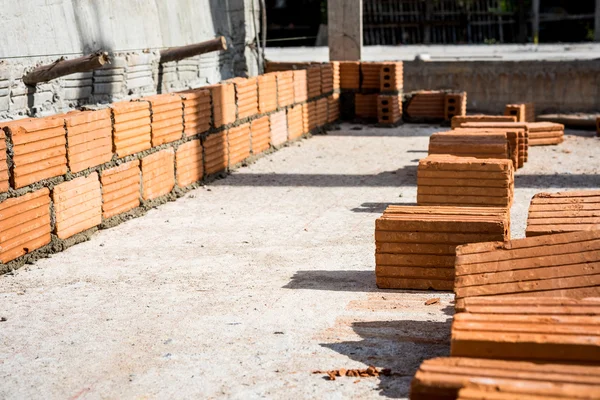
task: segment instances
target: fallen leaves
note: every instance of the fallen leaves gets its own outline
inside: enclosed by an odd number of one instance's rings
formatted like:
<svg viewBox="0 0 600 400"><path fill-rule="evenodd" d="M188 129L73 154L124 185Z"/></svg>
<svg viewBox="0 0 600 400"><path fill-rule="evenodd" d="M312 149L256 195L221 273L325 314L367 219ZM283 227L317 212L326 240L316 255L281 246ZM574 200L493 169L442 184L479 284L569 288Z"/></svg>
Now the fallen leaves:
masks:
<svg viewBox="0 0 600 400"><path fill-rule="evenodd" d="M326 374L330 380L334 381L338 377L348 377L363 378L385 376L391 376L391 369L378 369L374 366L370 366L365 369L342 369L327 371L322 371L318 370L313 372L313 374Z"/></svg>
<svg viewBox="0 0 600 400"><path fill-rule="evenodd" d="M438 304L440 303L441 299L439 298L432 298L428 300L424 303L427 306Z"/></svg>

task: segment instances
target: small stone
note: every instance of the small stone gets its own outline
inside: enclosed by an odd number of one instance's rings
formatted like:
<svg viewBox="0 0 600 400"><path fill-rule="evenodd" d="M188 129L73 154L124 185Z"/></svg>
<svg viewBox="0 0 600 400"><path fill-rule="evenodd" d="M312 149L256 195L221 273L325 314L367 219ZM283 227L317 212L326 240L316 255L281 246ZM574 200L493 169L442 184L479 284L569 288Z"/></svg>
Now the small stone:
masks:
<svg viewBox="0 0 600 400"><path fill-rule="evenodd" d="M438 304L440 303L440 298L433 298L426 301L425 304L427 306Z"/></svg>

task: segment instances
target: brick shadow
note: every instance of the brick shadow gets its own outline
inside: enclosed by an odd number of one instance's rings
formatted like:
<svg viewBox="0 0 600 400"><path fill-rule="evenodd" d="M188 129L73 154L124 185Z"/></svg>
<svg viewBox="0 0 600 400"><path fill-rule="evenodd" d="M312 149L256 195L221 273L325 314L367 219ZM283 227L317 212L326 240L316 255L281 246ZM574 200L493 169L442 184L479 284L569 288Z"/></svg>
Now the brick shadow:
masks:
<svg viewBox="0 0 600 400"><path fill-rule="evenodd" d="M595 189L600 187L600 175L596 174L559 174L549 175L527 174L520 175L518 172L515 176L515 188L530 188L543 189L550 192L557 191L569 191L565 188L584 188ZM555 190L551 188L564 188Z"/></svg>

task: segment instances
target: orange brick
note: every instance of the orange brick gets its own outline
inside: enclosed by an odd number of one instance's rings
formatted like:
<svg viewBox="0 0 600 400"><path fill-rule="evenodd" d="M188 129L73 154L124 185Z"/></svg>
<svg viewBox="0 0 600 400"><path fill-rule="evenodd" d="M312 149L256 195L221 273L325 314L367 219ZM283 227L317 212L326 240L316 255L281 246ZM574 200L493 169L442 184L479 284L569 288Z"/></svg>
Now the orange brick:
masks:
<svg viewBox="0 0 600 400"><path fill-rule="evenodd" d="M14 188L20 188L42 180L62 175L67 172L66 148L66 134L63 120L59 118L48 118L25 119L14 121L4 124L4 128L11 137L13 145L13 158L12 173Z"/></svg>
<svg viewBox="0 0 600 400"><path fill-rule="evenodd" d="M317 101L312 101L304 105L305 109L306 117L306 124L305 129L307 132L311 132L318 127Z"/></svg>
<svg viewBox="0 0 600 400"><path fill-rule="evenodd" d="M111 113L110 109L105 109L96 111L71 112L64 115L64 119L67 131L67 142L68 140L67 152L69 169L75 173L109 162L112 158L112 128Z"/></svg>
<svg viewBox="0 0 600 400"><path fill-rule="evenodd" d="M277 109L277 82L276 75L272 73L268 73L260 76L257 79L258 83L259 101L259 112L262 114L274 111Z"/></svg>
<svg viewBox="0 0 600 400"><path fill-rule="evenodd" d="M0 221L2 228L0 232L0 261L6 263L42 247L50 243L51 239L50 210L50 198L48 189L44 188L17 198L10 198L0 203Z"/></svg>
<svg viewBox="0 0 600 400"><path fill-rule="evenodd" d="M7 160L6 143L4 130L0 129L0 193L8 191L9 187L9 177Z"/></svg>
<svg viewBox="0 0 600 400"><path fill-rule="evenodd" d="M66 239L78 233L85 231L102 223L102 194L98 177L98 173L94 172L87 177L81 177L55 186L52 192L52 197L56 221L55 222L55 232L58 237L62 239Z"/></svg>
<svg viewBox="0 0 600 400"><path fill-rule="evenodd" d="M172 147L144 157L141 161L142 177L142 196L144 200L151 200L166 195L172 191L175 183L174 178L174 151Z"/></svg>
<svg viewBox="0 0 600 400"><path fill-rule="evenodd" d="M294 103L294 90L293 75L293 71L284 71L282 72L276 72L277 81L278 105L280 107L286 107Z"/></svg>
<svg viewBox="0 0 600 400"><path fill-rule="evenodd" d="M217 128L234 123L237 117L235 88L233 82L222 82L222 83L206 87L204 88L211 92L213 109L214 127Z"/></svg>
<svg viewBox="0 0 600 400"><path fill-rule="evenodd" d="M236 78L232 79L236 89L236 99L238 111L238 119L244 119L258 114L258 86L256 76L251 78Z"/></svg>
<svg viewBox="0 0 600 400"><path fill-rule="evenodd" d="M250 124L246 123L237 127L229 129L228 134L229 164L230 168L240 163L245 160L250 156L251 146L251 139Z"/></svg>
<svg viewBox="0 0 600 400"><path fill-rule="evenodd" d="M328 97L329 106L328 104L328 121L329 123L333 123L339 120L340 116L340 95L339 93L335 93Z"/></svg>
<svg viewBox="0 0 600 400"><path fill-rule="evenodd" d="M397 123L401 120L402 116L402 103L401 99L399 95L378 95L378 121L380 124L393 125Z"/></svg>
<svg viewBox="0 0 600 400"><path fill-rule="evenodd" d="M336 62L330 62L331 66L332 66L333 76L333 90L335 91L339 91L341 83L340 62L334 61Z"/></svg>
<svg viewBox="0 0 600 400"><path fill-rule="evenodd" d="M270 115L271 135L271 145L278 146L288 141L288 136L287 117L285 111L281 111Z"/></svg>
<svg viewBox="0 0 600 400"><path fill-rule="evenodd" d="M446 94L445 99L445 120L450 121L456 116L466 116L467 110L467 92L462 92L460 93L452 93Z"/></svg>
<svg viewBox="0 0 600 400"><path fill-rule="evenodd" d="M200 140L193 140L178 147L176 154L176 167L177 183L181 188L202 180L204 172L203 165L203 150Z"/></svg>
<svg viewBox="0 0 600 400"><path fill-rule="evenodd" d="M382 64L380 79L380 92L402 92L403 88L403 62L387 62Z"/></svg>
<svg viewBox="0 0 600 400"><path fill-rule="evenodd" d="M302 103L308 100L308 92L307 71L305 70L297 70L293 71L294 81L294 103Z"/></svg>
<svg viewBox="0 0 600 400"><path fill-rule="evenodd" d="M321 66L321 86L323 94L329 94L333 92L335 86L334 65L331 63L327 63L322 65ZM338 74L339 77L339 71ZM339 82L338 85L339 88ZM338 66L339 68L339 63Z"/></svg>
<svg viewBox="0 0 600 400"><path fill-rule="evenodd" d="M380 80L382 68L382 64L373 62L361 62L361 72L362 76L361 89L365 89L380 90L381 83Z"/></svg>
<svg viewBox="0 0 600 400"><path fill-rule="evenodd" d="M183 102L181 96L171 93L145 97L140 100L150 102L151 113L152 141L152 146L159 146L166 143L170 143L182 139L184 127L183 124Z"/></svg>
<svg viewBox="0 0 600 400"><path fill-rule="evenodd" d="M225 131L214 134L210 134L203 142L204 152L204 169L207 175L211 175L223 171L227 170L228 164L228 145L227 136Z"/></svg>
<svg viewBox="0 0 600 400"><path fill-rule="evenodd" d="M321 77L321 66L314 65L310 67L306 70L307 74L307 88L308 98L311 99L319 96L322 94Z"/></svg>
<svg viewBox="0 0 600 400"><path fill-rule="evenodd" d="M302 136L304 134L303 119L303 105L296 105L296 106L288 108L287 113L287 121L289 132L289 136L290 140L292 140Z"/></svg>
<svg viewBox="0 0 600 400"><path fill-rule="evenodd" d="M514 116L517 118L517 122L535 122L535 109L533 103L520 103L518 104L510 104L506 105L505 112L505 116Z"/></svg>
<svg viewBox="0 0 600 400"><path fill-rule="evenodd" d="M322 127L326 125L328 121L328 102L327 98L323 98L316 101L316 117L317 121L316 123L318 127Z"/></svg>
<svg viewBox="0 0 600 400"><path fill-rule="evenodd" d="M361 94L355 94L355 113L357 117L362 118L368 119L377 118L377 94L367 94L369 95Z"/></svg>
<svg viewBox="0 0 600 400"><path fill-rule="evenodd" d="M209 90L201 89L197 89L178 93L183 100L184 128L184 133L186 137L188 137L207 132L210 128L212 115L211 96Z"/></svg>
<svg viewBox="0 0 600 400"><path fill-rule="evenodd" d="M113 127L113 146L118 157L123 157L147 150L151 148L151 128L150 105L148 102L137 101L133 102L125 102L113 103L111 106L114 124Z"/></svg>
<svg viewBox="0 0 600 400"><path fill-rule="evenodd" d="M140 167L140 160L134 160L129 162L101 172L102 196L103 201L102 208L104 218L110 218L116 215L132 210L140 205L140 190L141 186Z"/></svg>
<svg viewBox="0 0 600 400"><path fill-rule="evenodd" d="M270 148L270 119L267 115L258 119L252 121L251 125L252 145L252 153L256 155L262 153Z"/></svg>
<svg viewBox="0 0 600 400"><path fill-rule="evenodd" d="M360 62L340 62L340 85L341 89L346 89L355 90L360 89Z"/></svg>
<svg viewBox="0 0 600 400"><path fill-rule="evenodd" d="M411 98L408 101L408 105L406 108L406 113L408 118L426 119L443 120L445 116L445 103L446 93L439 91L420 91L413 94Z"/></svg>

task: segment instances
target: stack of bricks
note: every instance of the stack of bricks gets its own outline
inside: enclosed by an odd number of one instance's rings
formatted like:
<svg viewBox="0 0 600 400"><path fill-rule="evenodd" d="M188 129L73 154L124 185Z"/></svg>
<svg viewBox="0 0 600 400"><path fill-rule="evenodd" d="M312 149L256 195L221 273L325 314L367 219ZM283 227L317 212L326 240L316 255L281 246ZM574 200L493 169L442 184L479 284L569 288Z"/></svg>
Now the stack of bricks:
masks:
<svg viewBox="0 0 600 400"><path fill-rule="evenodd" d="M151 138L153 147L159 146L166 143L170 143L182 139L184 129L183 122L183 101L180 95L173 94L162 94L143 98L140 100L150 102L151 120Z"/></svg>
<svg viewBox="0 0 600 400"><path fill-rule="evenodd" d="M600 299L569 301L564 302L560 299L548 299L509 297L465 304L465 312L456 314L452 325L451 348L451 357L469 357L527 361L586 364L600 364L600 333L599 329Z"/></svg>
<svg viewBox="0 0 600 400"><path fill-rule="evenodd" d="M457 310L464 309L465 300L473 297L496 296L510 297L517 295L529 297L559 297L582 298L600 296L600 259L598 255L600 248L600 231L582 231L569 233L534 237L509 241L505 243L499 242L468 244L457 248L455 289Z"/></svg>
<svg viewBox="0 0 600 400"><path fill-rule="evenodd" d="M600 367L587 365L547 364L519 361L514 361L451 357L427 360L422 363L411 384L410 400L447 400L459 398L459 392L474 386L481 390L492 390L485 396L477 399L490 400L507 398L513 400L522 399L526 400L557 399L600 399ZM516 393L511 397L497 397L498 392Z"/></svg>
<svg viewBox="0 0 600 400"><path fill-rule="evenodd" d="M419 161L417 180L418 187L417 198L418 204L422 206L429 205L453 205L483 207L487 206L494 207L509 207L513 204L514 190L514 169L510 160L494 159L479 159L446 155L433 155Z"/></svg>
<svg viewBox="0 0 600 400"><path fill-rule="evenodd" d="M427 91L419 91L410 94L404 108L405 119L409 121L420 122L432 122L449 121L455 116L461 116L466 115L466 92Z"/></svg>
<svg viewBox="0 0 600 400"><path fill-rule="evenodd" d="M380 125L397 125L402 119L402 103L401 99L399 95L379 95L377 101L378 120Z"/></svg>
<svg viewBox="0 0 600 400"><path fill-rule="evenodd" d="M509 145L510 141L514 142L518 141L516 135L509 141L508 134L499 132L495 133L489 133L473 131L464 131L454 130L453 131L434 133L430 138L429 145L429 155L438 154L454 155L460 157L486 158L518 160L517 148L512 149Z"/></svg>
<svg viewBox="0 0 600 400"><path fill-rule="evenodd" d="M452 117L451 122L451 128L454 129L461 127L463 124L472 122L476 123L480 122L495 123L516 123L518 119L514 116L487 115L478 114L476 115L468 115L456 116Z"/></svg>
<svg viewBox="0 0 600 400"><path fill-rule="evenodd" d="M514 141L516 136L517 143L513 142L509 143L510 147L518 149L518 153L513 153L513 157L517 156L517 161L515 164L515 168L522 168L528 159L529 147L529 124L525 123L505 122L463 122L458 128L454 128L455 131L459 132L467 130L479 133L486 132L492 133L496 132L504 132L507 134L507 138Z"/></svg>
<svg viewBox="0 0 600 400"><path fill-rule="evenodd" d="M376 222L375 232L376 248L376 278L378 287L391 289L452 290L454 286L454 269L456 245L494 240L505 240L509 238L509 216L506 209L496 208L444 207L390 206Z"/></svg>
<svg viewBox="0 0 600 400"><path fill-rule="evenodd" d="M529 146L535 146L554 145L561 144L564 140L564 125L550 122L536 122L528 124L529 142Z"/></svg>
<svg viewBox="0 0 600 400"><path fill-rule="evenodd" d="M211 106L211 95L209 90L199 89L179 93L183 101L184 113L184 133L186 137L190 137L199 134L205 133L210 129L212 113Z"/></svg>
<svg viewBox="0 0 600 400"><path fill-rule="evenodd" d="M558 193L540 193L535 195L531 201L527 223L526 236L530 237L561 233L590 230L600 230L600 190L588 190L586 191L560 192Z"/></svg>
<svg viewBox="0 0 600 400"><path fill-rule="evenodd" d="M258 90L257 78L235 78L231 80L234 83L236 92L236 101L238 113L238 120L244 120L257 114L258 114Z"/></svg>
<svg viewBox="0 0 600 400"><path fill-rule="evenodd" d="M521 103L517 104L510 104L506 105L505 110L505 115L509 116L513 116L517 118L517 122L535 122L536 117L535 112L535 107L533 103Z"/></svg>

